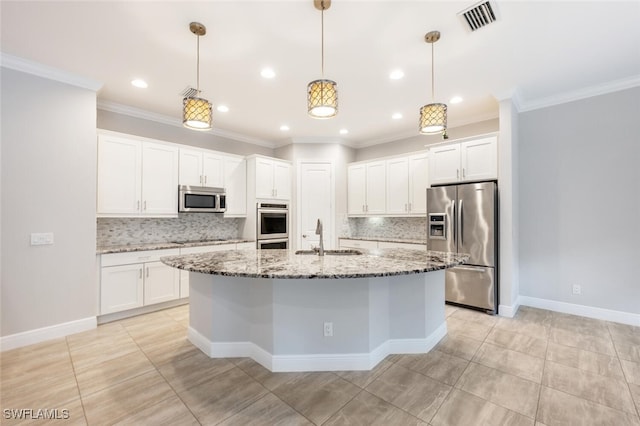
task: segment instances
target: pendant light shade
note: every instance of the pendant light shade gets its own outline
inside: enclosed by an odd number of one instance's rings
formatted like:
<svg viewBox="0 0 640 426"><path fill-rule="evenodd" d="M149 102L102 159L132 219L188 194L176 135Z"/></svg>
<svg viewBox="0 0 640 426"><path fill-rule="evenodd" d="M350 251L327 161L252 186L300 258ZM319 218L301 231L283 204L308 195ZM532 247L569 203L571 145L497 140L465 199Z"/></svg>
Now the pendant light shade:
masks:
<svg viewBox="0 0 640 426"><path fill-rule="evenodd" d="M434 91L434 48L433 44L440 39L440 31L430 31L425 36L425 41L431 45L431 64L432 68L431 79L431 87L432 103L425 105L420 109L419 132L422 134L436 134L440 133L445 134L447 126L447 104L433 102L435 98Z"/></svg>
<svg viewBox="0 0 640 426"><path fill-rule="evenodd" d="M334 117L338 111L338 101L337 82L324 78L324 10L328 9L331 4L331 0L314 0L314 7L321 11L321 64L322 78L309 83L307 87L307 105L308 113L312 118L323 119Z"/></svg>
<svg viewBox="0 0 640 426"><path fill-rule="evenodd" d="M337 83L331 80L322 79L313 81L309 84L307 89L308 93L308 114L315 118L329 118L335 116L337 113L337 104L338 100L337 96Z"/></svg>
<svg viewBox="0 0 640 426"><path fill-rule="evenodd" d="M195 130L209 130L212 126L212 106L210 102L203 98L199 97L200 92L199 85L199 38L206 34L206 26L197 22L192 22L189 27L191 32L197 36L197 89L189 89L193 92L186 95L183 100L183 125L188 128Z"/></svg>

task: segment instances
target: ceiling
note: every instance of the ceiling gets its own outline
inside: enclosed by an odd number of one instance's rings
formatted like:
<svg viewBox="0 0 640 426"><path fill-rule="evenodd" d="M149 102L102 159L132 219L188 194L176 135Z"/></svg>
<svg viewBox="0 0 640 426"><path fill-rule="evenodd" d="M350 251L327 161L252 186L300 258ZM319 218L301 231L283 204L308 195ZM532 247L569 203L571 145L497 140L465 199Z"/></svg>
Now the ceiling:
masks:
<svg viewBox="0 0 640 426"><path fill-rule="evenodd" d="M106 109L123 107L180 122L183 89L196 85L196 37L189 30L190 21L202 22L208 31L200 41L200 85L202 96L214 103L214 128L211 132L274 146L295 142L337 142L356 147L417 135L418 109L431 101L431 48L423 39L427 31L439 30L443 36L435 45L435 99L449 104L449 128L498 117L498 100L516 93L522 105L533 105L569 93L580 93L620 82L640 81L640 2L586 1L494 1L499 20L473 33L468 30L457 13L476 3L472 1L377 1L335 0L325 14L325 76L339 83L339 115L329 120L315 120L306 115L306 85L321 76L320 49L320 13L310 0L272 1L72 1L1 1L1 42L2 52L102 82L98 102ZM148 89L137 89L129 83L136 77L148 81ZM274 79L264 79L259 72L269 66L277 73ZM397 68L405 71L402 80L390 80L389 73ZM465 100L455 105L448 102L456 94ZM226 114L215 110L220 103L230 107ZM402 119L391 119L394 113L402 113ZM279 130L282 124L289 125L290 131Z"/></svg>

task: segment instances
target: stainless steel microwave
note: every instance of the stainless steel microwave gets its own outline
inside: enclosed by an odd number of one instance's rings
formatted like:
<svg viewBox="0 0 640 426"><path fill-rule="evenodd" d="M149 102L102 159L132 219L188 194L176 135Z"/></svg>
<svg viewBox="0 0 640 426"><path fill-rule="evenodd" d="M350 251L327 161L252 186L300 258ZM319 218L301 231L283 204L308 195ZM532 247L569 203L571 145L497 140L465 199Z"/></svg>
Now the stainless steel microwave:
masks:
<svg viewBox="0 0 640 426"><path fill-rule="evenodd" d="M179 188L179 193L178 212L191 212L214 213L224 212L226 209L226 196L224 188L206 187L181 185Z"/></svg>

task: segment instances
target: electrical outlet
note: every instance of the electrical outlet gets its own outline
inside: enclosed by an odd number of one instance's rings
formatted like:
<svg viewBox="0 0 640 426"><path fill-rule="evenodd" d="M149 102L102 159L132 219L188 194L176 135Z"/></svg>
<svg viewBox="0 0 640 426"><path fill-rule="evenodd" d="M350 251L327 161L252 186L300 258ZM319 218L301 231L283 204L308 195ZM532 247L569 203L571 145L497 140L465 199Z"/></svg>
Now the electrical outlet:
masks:
<svg viewBox="0 0 640 426"><path fill-rule="evenodd" d="M31 233L30 236L30 243L32 246L39 245L50 245L54 243L54 238L53 233Z"/></svg>
<svg viewBox="0 0 640 426"><path fill-rule="evenodd" d="M577 284L574 284L572 287L572 291L573 295L581 295L581 286Z"/></svg>
<svg viewBox="0 0 640 426"><path fill-rule="evenodd" d="M331 322L324 322L324 337L332 337L333 335L333 323Z"/></svg>

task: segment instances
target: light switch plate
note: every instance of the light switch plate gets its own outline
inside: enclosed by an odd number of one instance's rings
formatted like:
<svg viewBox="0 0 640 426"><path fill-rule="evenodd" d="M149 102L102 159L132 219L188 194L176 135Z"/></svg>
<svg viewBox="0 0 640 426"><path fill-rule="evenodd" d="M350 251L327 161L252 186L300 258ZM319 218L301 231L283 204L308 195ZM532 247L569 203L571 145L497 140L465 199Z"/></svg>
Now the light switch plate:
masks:
<svg viewBox="0 0 640 426"><path fill-rule="evenodd" d="M31 233L30 238L30 242L32 246L39 245L52 245L54 242L54 237L53 233Z"/></svg>

